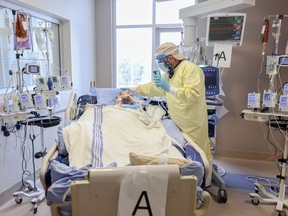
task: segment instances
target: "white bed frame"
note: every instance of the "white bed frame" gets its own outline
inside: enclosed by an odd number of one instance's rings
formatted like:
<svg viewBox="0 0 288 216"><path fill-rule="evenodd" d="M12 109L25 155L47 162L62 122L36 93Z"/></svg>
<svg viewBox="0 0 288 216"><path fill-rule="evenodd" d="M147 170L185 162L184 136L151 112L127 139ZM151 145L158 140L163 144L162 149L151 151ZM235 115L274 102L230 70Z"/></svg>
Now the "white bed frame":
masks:
<svg viewBox="0 0 288 216"><path fill-rule="evenodd" d="M73 216L87 216L91 215L106 216L117 216L118 201L120 186L122 179L126 176L128 172L135 171L143 169L143 166L132 166L130 167L126 167L107 169L102 168L89 170L89 174L85 180L74 181L70 186L72 201L65 204L51 204L51 216L60 216L59 207L68 206L72 207ZM164 172L169 174L168 188L166 200L166 216L207 216L211 198L208 192L204 191L204 201L200 209L196 209L196 196L197 178L194 176L180 176L178 165L156 165L154 166L144 166L149 172ZM56 157L58 153L57 145L55 142L43 159L40 174L40 179L43 187L46 188L45 175L50 160Z"/></svg>
<svg viewBox="0 0 288 216"><path fill-rule="evenodd" d="M126 167L110 169L91 169L86 180L75 181L70 185L72 201L64 204L51 204L51 216L60 216L59 207L68 206L72 207L73 216L88 216L92 214L99 216L117 216L118 201L120 185L122 180L128 172L139 170L140 166L133 166L129 167ZM204 201L201 208L196 209L196 196L197 178L194 176L180 176L179 169L177 166L173 166L170 171L171 166L157 165L155 166L146 166L149 171L154 172L169 172L169 176L168 191L166 199L166 216L208 216L208 212L210 204L211 197L209 193L204 190ZM43 159L40 171L40 178L43 188L46 188L45 176L50 160L54 159L58 154L57 144L55 142L49 150ZM195 144L193 147L199 152L204 163L205 174L205 180L206 186L210 186L211 182L212 170L211 161L208 161L206 156L202 149ZM77 106L76 108L77 94L73 90L70 95L70 99L65 114L65 120L72 119L77 113ZM190 138L183 133L184 138L190 143L194 143ZM101 198L104 192L107 198L107 191L109 191L109 199ZM90 190L93 188L100 188L100 191ZM94 199L96 195L98 198Z"/></svg>

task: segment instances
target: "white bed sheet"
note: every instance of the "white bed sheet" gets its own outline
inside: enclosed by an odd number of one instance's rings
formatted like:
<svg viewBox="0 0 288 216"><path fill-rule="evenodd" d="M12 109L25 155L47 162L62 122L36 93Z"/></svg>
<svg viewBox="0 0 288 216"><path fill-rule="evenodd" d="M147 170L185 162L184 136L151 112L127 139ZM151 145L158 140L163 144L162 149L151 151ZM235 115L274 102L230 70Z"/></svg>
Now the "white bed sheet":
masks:
<svg viewBox="0 0 288 216"><path fill-rule="evenodd" d="M93 167L101 167L106 166L114 162L119 166L124 166L129 164L129 152L133 152L140 155L147 156L153 156L163 158L183 158L182 154L171 144L176 143L167 133L160 121L156 121L150 118L138 110L132 109L122 108L118 106L98 106L96 107L89 107L77 122L75 122L63 128L63 136L66 147L69 154L69 165L79 168L89 165Z"/></svg>

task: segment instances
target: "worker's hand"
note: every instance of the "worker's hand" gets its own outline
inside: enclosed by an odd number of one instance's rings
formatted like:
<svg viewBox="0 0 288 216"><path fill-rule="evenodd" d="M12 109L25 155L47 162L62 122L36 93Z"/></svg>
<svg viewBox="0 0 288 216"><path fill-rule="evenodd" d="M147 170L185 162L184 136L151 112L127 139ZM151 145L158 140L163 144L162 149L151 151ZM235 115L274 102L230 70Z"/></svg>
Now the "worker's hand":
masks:
<svg viewBox="0 0 288 216"><path fill-rule="evenodd" d="M137 104L122 104L121 107L123 108L127 108L138 109L139 107L139 105Z"/></svg>
<svg viewBox="0 0 288 216"><path fill-rule="evenodd" d="M160 87L164 90L168 92L170 90L170 86L167 81L163 78L158 76L153 76L153 80L156 86Z"/></svg>

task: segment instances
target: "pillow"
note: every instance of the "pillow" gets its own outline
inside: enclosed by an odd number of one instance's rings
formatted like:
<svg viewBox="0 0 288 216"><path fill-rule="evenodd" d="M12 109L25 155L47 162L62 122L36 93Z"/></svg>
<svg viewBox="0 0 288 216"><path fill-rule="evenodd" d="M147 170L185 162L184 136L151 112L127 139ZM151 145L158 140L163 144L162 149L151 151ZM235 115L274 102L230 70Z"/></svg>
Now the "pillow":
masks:
<svg viewBox="0 0 288 216"><path fill-rule="evenodd" d="M92 94L93 95L97 97L97 104L100 105L114 105L115 103L115 99L117 94L118 94L123 90L119 88L92 88L90 91Z"/></svg>
<svg viewBox="0 0 288 216"><path fill-rule="evenodd" d="M129 155L130 165L151 165L172 164L176 164L180 166L181 167L183 167L191 162L191 161L188 160L183 158L184 159L170 158L153 157L149 156L137 155L136 153L131 152Z"/></svg>

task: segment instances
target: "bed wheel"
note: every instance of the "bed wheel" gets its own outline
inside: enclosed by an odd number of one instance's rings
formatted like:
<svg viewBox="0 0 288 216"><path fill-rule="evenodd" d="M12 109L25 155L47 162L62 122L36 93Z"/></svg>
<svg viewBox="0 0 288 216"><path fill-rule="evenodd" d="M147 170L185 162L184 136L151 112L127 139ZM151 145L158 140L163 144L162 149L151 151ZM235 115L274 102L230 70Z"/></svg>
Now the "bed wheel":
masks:
<svg viewBox="0 0 288 216"><path fill-rule="evenodd" d="M227 201L227 193L225 189L219 189L218 192L218 202L221 203L226 203Z"/></svg>
<svg viewBox="0 0 288 216"><path fill-rule="evenodd" d="M259 203L259 199L254 197L251 199L252 204L254 205L258 205Z"/></svg>
<svg viewBox="0 0 288 216"><path fill-rule="evenodd" d="M286 212L284 211L282 211L278 213L278 216L286 216Z"/></svg>
<svg viewBox="0 0 288 216"><path fill-rule="evenodd" d="M17 204L21 204L22 202L22 197L17 196L16 198L15 196L15 201Z"/></svg>
<svg viewBox="0 0 288 216"><path fill-rule="evenodd" d="M34 203L33 209L33 213L36 214L37 212L38 207L37 203ZM32 202L32 204L33 204L33 203Z"/></svg>

